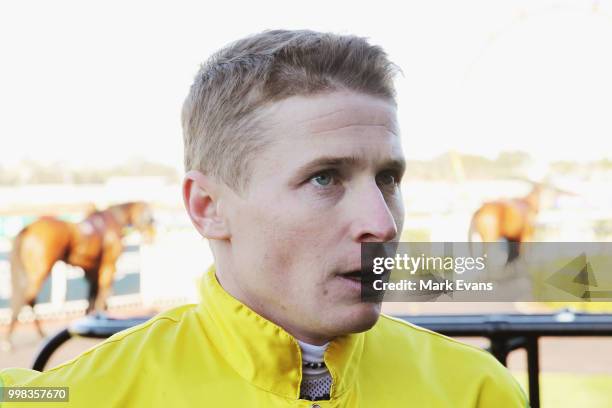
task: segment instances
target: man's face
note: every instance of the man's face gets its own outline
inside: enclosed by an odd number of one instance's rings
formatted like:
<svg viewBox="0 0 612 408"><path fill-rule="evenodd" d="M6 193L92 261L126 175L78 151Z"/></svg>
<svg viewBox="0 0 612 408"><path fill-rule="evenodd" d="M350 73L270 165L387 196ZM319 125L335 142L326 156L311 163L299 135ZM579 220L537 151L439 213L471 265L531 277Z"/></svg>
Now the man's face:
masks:
<svg viewBox="0 0 612 408"><path fill-rule="evenodd" d="M402 229L404 212L399 184L403 171L403 158L394 105L386 100L352 92L335 92L321 95L292 97L274 104L264 117L264 124L272 141L254 160L247 189L242 195L228 194L223 198L222 206L231 234L232 269L229 273L235 296L259 313L283 327L299 339L316 343L347 333L368 330L376 321L380 312L380 304L360 302L360 283L341 274L360 270L360 243L365 242L382 242L398 239Z"/></svg>

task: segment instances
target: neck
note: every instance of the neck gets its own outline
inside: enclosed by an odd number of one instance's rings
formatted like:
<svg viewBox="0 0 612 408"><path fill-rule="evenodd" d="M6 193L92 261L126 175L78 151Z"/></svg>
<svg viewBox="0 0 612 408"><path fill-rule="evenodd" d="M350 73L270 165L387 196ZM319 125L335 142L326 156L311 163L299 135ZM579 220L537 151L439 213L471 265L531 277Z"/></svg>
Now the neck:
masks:
<svg viewBox="0 0 612 408"><path fill-rule="evenodd" d="M321 335L309 332L299 327L297 327L282 316L282 313L274 313L274 310L265 307L259 302L254 300L242 291L233 278L232 274L225 272L230 265L225 264L219 260L216 264L216 277L221 287L233 297L251 309L259 315L281 327L290 334L297 340L315 346L321 346L326 344L333 340L333 337Z"/></svg>
<svg viewBox="0 0 612 408"><path fill-rule="evenodd" d="M129 222L126 209L124 204L118 204L120 205L116 205L109 207L110 212L116 221L123 227L125 227Z"/></svg>

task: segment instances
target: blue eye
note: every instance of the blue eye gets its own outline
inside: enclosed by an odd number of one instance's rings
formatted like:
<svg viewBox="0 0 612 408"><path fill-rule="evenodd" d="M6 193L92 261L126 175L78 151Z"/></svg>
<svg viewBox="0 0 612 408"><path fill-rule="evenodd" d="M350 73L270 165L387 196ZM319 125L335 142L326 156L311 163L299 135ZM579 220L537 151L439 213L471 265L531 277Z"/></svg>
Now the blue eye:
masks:
<svg viewBox="0 0 612 408"><path fill-rule="evenodd" d="M324 187L330 185L333 181L333 176L330 172L326 171L317 174L310 179L313 184Z"/></svg>

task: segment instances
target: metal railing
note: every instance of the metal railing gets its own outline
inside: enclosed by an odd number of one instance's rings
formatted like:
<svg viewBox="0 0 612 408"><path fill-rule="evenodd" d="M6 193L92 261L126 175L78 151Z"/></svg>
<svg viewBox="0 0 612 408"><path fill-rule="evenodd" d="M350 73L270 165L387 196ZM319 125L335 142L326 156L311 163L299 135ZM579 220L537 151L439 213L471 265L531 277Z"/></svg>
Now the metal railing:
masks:
<svg viewBox="0 0 612 408"><path fill-rule="evenodd" d="M118 319L119 318L111 318L102 314L94 314L74 321L66 328L52 336L47 338L37 353L32 366L33 370L43 371L52 354L64 343L74 337L79 337L105 339L119 332L145 322L150 319L152 315Z"/></svg>
<svg viewBox="0 0 612 408"><path fill-rule="evenodd" d="M530 404L532 408L540 408L539 365L539 338L545 337L598 336L612 336L612 314L586 314L563 311L556 314L542 314L538 315L518 314L446 315L396 316L406 321L436 332L453 337L483 337L489 339L490 343L489 351L505 366L510 352L522 348L526 350ZM76 336L81 337L105 339L116 333L147 321L153 316L134 317L127 319L110 318L104 315L93 315L76 320L65 329L47 339L40 349L31 368L43 371L50 357L63 343Z"/></svg>

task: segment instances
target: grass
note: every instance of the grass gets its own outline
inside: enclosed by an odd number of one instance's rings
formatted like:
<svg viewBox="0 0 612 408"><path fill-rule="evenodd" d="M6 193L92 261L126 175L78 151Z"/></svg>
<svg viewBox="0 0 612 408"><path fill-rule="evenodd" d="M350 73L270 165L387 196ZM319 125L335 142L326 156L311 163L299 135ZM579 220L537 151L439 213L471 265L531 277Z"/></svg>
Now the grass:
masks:
<svg viewBox="0 0 612 408"><path fill-rule="evenodd" d="M612 405L612 374L584 374L562 373L542 373L540 376L540 396L542 408L574 408L578 407L593 408L610 408ZM527 383L527 375L524 373L513 373L518 382L520 383L524 390L528 390Z"/></svg>
<svg viewBox="0 0 612 408"><path fill-rule="evenodd" d="M612 313L612 302L541 302L541 304L549 308L551 312L555 312L559 310L564 308L568 308L573 310L577 312L590 313Z"/></svg>

